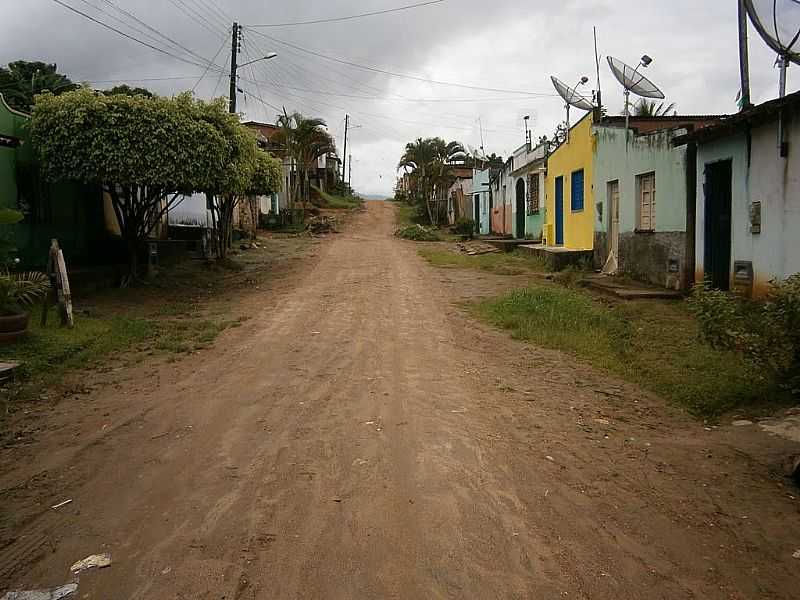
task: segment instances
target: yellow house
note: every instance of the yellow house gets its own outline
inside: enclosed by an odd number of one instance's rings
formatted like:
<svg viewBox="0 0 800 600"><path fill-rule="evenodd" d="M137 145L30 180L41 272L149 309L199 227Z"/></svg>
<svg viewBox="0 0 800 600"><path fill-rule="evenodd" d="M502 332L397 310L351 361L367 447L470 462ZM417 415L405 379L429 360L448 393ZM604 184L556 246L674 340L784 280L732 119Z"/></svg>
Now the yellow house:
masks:
<svg viewBox="0 0 800 600"><path fill-rule="evenodd" d="M590 112L570 129L568 140L563 143L548 157L546 185L546 215L543 244L549 246L562 246L566 249L589 251L593 249L594 237L594 204L592 180L594 136L592 130L594 113Z"/></svg>

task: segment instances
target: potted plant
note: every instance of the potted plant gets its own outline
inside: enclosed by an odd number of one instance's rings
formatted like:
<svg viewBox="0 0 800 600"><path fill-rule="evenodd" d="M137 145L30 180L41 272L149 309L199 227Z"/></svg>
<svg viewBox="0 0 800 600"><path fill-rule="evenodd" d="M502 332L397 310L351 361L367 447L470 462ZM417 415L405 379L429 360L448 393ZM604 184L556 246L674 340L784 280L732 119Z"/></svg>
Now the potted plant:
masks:
<svg viewBox="0 0 800 600"><path fill-rule="evenodd" d="M46 275L36 272L13 273L7 271L0 271L0 342L6 342L15 340L23 336L27 331L29 319L29 314L26 309L44 298L48 291L50 283Z"/></svg>
<svg viewBox="0 0 800 600"><path fill-rule="evenodd" d="M15 340L24 335L27 330L29 319L29 314L25 309L44 298L48 291L50 283L46 275L36 272L12 273L7 265L12 262L11 255L14 250L13 245L4 236L0 236L0 343ZM20 212L9 209L0 209L0 225L11 225L20 221L23 217Z"/></svg>

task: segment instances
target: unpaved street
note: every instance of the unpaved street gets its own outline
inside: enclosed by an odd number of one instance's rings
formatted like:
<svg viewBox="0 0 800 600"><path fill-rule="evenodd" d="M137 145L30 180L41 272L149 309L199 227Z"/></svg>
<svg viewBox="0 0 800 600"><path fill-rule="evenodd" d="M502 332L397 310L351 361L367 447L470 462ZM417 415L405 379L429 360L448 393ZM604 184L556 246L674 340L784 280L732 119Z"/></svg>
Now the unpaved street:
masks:
<svg viewBox="0 0 800 600"><path fill-rule="evenodd" d="M800 529L797 493L778 473L789 444L750 429L724 427L711 431L634 387L609 378L558 353L530 347L470 320L457 304L464 288L479 289L487 276L432 269L416 254L415 245L392 238L394 206L376 201L341 234L325 241L298 277L253 306L253 319L221 336L213 348L171 364L141 365L54 418L48 429L2 477L7 511L36 508L10 545L0 551L0 589L33 589L67 583L70 564L93 553L112 552L112 566L80 575L78 599L379 599L390 598L783 599L798 598ZM74 501L62 509L48 508L67 497Z"/></svg>

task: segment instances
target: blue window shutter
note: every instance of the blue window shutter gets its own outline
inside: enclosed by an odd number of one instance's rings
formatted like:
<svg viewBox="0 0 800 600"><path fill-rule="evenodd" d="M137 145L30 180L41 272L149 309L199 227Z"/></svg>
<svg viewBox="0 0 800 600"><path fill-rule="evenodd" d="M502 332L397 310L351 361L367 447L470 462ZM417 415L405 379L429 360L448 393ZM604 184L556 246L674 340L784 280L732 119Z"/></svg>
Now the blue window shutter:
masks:
<svg viewBox="0 0 800 600"><path fill-rule="evenodd" d="M571 173L571 211L580 211L584 209L584 171L582 170Z"/></svg>

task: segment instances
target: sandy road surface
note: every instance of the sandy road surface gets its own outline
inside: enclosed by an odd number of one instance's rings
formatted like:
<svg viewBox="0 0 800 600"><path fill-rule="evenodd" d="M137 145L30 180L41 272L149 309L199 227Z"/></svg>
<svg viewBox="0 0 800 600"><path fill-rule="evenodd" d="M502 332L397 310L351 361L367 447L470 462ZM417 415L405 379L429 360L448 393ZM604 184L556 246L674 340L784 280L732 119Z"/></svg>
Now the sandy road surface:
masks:
<svg viewBox="0 0 800 600"><path fill-rule="evenodd" d="M75 502L61 511L42 510L0 554L0 587L61 585L69 580L68 566L91 553L111 551L112 567L80 576L78 597L96 599L237 598L536 598L649 599L660 598L798 598L800 563L790 555L800 547L800 516L793 490L775 475L785 444L740 430L708 431L634 388L612 380L558 354L526 346L468 320L455 305L454 277L423 264L412 245L392 238L393 207L372 202L347 232L326 243L299 279L263 305L243 328L225 333L212 350L148 372L147 380L108 386L88 398L93 409L69 426L60 424L2 479L3 490L22 490L44 476L59 493L39 500L43 506L66 496Z"/></svg>

